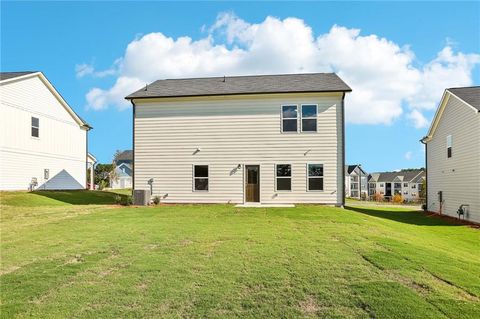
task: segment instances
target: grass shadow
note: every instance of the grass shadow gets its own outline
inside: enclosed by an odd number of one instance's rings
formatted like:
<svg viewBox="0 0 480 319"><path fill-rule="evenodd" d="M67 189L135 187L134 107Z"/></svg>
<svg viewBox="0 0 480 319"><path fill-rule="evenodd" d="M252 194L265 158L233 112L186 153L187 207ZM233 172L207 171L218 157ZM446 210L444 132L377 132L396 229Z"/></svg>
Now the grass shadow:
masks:
<svg viewBox="0 0 480 319"><path fill-rule="evenodd" d="M406 210L397 210L377 209L373 209L362 207L345 206L346 209L367 215L371 216L390 220L406 224L416 225L423 226L460 226L460 224L453 223L446 220L425 215L422 211Z"/></svg>
<svg viewBox="0 0 480 319"><path fill-rule="evenodd" d="M67 191L35 191L31 193L37 195L45 197L53 200L58 201L69 204L76 205L103 205L114 204L116 203L115 198L116 196L120 196L123 200L127 195L103 191L76 190L69 190Z"/></svg>

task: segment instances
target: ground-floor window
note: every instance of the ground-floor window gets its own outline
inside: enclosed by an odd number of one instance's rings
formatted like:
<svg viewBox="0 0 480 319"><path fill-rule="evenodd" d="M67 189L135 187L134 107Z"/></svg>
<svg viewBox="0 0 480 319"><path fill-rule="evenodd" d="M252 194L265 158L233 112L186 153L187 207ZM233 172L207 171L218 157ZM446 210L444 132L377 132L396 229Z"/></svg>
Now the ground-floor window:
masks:
<svg viewBox="0 0 480 319"><path fill-rule="evenodd" d="M291 187L292 169L290 164L277 164L276 167L276 190L279 191L291 191Z"/></svg>
<svg viewBox="0 0 480 319"><path fill-rule="evenodd" d="M209 187L209 169L208 165L194 165L194 191L208 191Z"/></svg>
<svg viewBox="0 0 480 319"><path fill-rule="evenodd" d="M323 164L307 164L307 190L310 191L322 191L324 187L324 182L323 184L324 176L324 169Z"/></svg>

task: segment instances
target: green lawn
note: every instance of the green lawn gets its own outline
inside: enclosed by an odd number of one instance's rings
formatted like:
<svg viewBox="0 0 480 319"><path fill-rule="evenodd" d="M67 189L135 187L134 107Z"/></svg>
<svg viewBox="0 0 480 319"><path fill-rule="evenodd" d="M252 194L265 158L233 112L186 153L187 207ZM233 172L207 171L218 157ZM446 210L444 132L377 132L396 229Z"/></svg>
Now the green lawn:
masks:
<svg viewBox="0 0 480 319"><path fill-rule="evenodd" d="M111 318L142 317L245 317L257 318L276 317L383 318L480 318L480 231L469 227L450 224L442 220L404 209L357 208L343 209L318 206L301 206L294 208L238 208L228 205L203 205L163 206L143 208L113 206L115 194L105 192L73 192L1 193L1 317L63 318L68 317Z"/></svg>

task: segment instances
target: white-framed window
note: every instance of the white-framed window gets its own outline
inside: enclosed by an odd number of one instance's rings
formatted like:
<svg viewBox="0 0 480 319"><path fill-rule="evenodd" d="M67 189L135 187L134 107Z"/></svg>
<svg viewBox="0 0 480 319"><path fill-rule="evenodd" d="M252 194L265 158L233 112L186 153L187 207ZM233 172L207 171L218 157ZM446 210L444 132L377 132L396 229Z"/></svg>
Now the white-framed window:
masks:
<svg viewBox="0 0 480 319"><path fill-rule="evenodd" d="M452 135L448 135L446 138L447 154L447 158L451 158L452 156Z"/></svg>
<svg viewBox="0 0 480 319"><path fill-rule="evenodd" d="M414 189L416 189L416 184L413 184L411 188Z"/></svg>
<svg viewBox="0 0 480 319"><path fill-rule="evenodd" d="M380 183L380 187L383 188L384 187L384 183Z"/></svg>
<svg viewBox="0 0 480 319"><path fill-rule="evenodd" d="M307 164L307 190L310 191L323 191L324 189L324 168L323 164Z"/></svg>
<svg viewBox="0 0 480 319"><path fill-rule="evenodd" d="M408 187L408 183L403 183L403 187Z"/></svg>
<svg viewBox="0 0 480 319"><path fill-rule="evenodd" d="M408 191L406 190L404 190L404 195L408 195Z"/></svg>
<svg viewBox="0 0 480 319"><path fill-rule="evenodd" d="M291 191L292 179L292 168L291 164L277 164L275 165L276 183L276 191Z"/></svg>
<svg viewBox="0 0 480 319"><path fill-rule="evenodd" d="M298 106L296 105L282 105L282 110L281 114L282 122L282 132L298 132Z"/></svg>
<svg viewBox="0 0 480 319"><path fill-rule="evenodd" d="M34 137L38 138L39 136L39 118L31 116L31 136Z"/></svg>
<svg viewBox="0 0 480 319"><path fill-rule="evenodd" d="M193 168L193 190L196 191L208 191L209 189L209 166L207 165L194 165Z"/></svg>
<svg viewBox="0 0 480 319"><path fill-rule="evenodd" d="M302 104L301 107L301 132L317 132L317 119L318 109L317 111L318 106L315 104Z"/></svg>

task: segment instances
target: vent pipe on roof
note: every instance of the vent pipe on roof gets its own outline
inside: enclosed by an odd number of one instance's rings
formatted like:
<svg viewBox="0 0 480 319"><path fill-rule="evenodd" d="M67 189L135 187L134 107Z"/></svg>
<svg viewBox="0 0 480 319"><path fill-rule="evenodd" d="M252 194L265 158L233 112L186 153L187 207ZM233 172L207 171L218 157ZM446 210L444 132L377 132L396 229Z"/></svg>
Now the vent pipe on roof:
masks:
<svg viewBox="0 0 480 319"><path fill-rule="evenodd" d="M147 91L148 89L148 84L146 84L145 87L144 91Z"/></svg>
<svg viewBox="0 0 480 319"><path fill-rule="evenodd" d="M226 82L226 76L224 74L223 82Z"/></svg>

